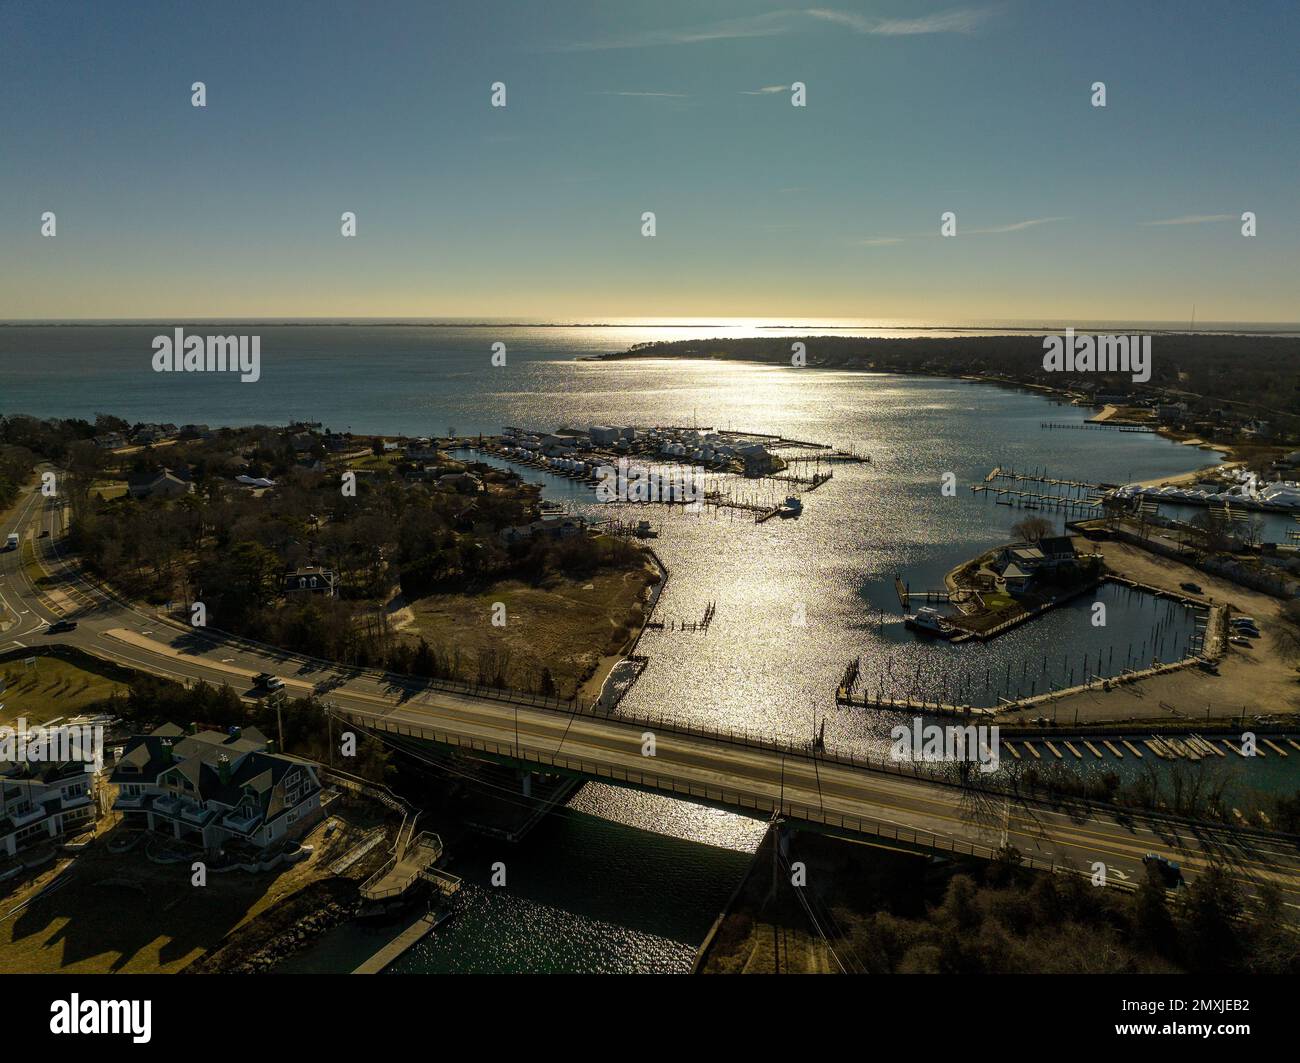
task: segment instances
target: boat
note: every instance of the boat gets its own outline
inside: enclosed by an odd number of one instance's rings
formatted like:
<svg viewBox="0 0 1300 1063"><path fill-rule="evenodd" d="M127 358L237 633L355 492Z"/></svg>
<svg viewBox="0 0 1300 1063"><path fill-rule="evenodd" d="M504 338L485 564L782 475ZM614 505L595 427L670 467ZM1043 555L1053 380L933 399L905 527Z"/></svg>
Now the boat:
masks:
<svg viewBox="0 0 1300 1063"><path fill-rule="evenodd" d="M920 632L942 638L952 638L957 634L956 630L949 624L944 616L938 610L931 607L922 607L914 614L906 615L904 619L907 627Z"/></svg>
<svg viewBox="0 0 1300 1063"><path fill-rule="evenodd" d="M780 516L786 517L798 516L802 510L802 501L796 496L788 496L779 510Z"/></svg>

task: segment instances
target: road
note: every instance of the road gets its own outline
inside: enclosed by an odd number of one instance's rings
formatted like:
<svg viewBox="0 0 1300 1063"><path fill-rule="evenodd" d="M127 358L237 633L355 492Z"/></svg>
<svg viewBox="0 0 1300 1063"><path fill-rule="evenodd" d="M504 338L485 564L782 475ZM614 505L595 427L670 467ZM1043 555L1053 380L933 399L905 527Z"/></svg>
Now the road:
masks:
<svg viewBox="0 0 1300 1063"><path fill-rule="evenodd" d="M779 807L784 815L943 848L992 850L1008 844L1043 864L1069 863L1087 872L1104 863L1111 882L1136 882L1143 876L1142 856L1153 851L1178 859L1190 880L1218 860L1251 892L1265 880L1277 886L1289 906L1300 914L1300 854L1293 839L1100 809L1062 810L997 794L980 794L897 773L835 763L803 751L779 752L615 717L575 714L558 709L434 688L422 683L290 654L211 631L198 631L112 596L86 579L60 549L62 508L31 491L16 507L4 532L19 531L49 575L38 588L20 550L0 554L0 652L57 642L123 665L185 683L206 680L249 696L252 676L265 671L283 676L289 696L319 695L340 717L377 730L397 731L544 767L549 766L765 814ZM77 620L76 630L49 636L47 627L65 616ZM654 736L653 756L646 755L646 732Z"/></svg>

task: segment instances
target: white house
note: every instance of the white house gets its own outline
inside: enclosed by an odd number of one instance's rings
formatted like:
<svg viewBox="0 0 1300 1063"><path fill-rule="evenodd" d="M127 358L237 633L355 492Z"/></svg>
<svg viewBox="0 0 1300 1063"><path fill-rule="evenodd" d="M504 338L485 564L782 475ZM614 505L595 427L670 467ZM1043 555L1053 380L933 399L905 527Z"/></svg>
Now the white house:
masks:
<svg viewBox="0 0 1300 1063"><path fill-rule="evenodd" d="M68 729L73 743L63 751L69 756L33 762L25 757L0 761L0 853L12 856L25 847L67 835L94 822L97 810L93 796L96 762L88 749L83 759L80 738L73 729Z"/></svg>

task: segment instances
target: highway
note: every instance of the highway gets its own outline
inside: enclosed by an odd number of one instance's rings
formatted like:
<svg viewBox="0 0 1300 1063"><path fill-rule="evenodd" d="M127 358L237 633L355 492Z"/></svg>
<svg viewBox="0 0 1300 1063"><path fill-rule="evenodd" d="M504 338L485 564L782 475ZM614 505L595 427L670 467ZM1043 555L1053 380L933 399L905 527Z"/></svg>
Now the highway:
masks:
<svg viewBox="0 0 1300 1063"><path fill-rule="evenodd" d="M1218 860L1251 892L1262 882L1274 883L1300 917L1300 853L1293 838L1178 822L1105 808L1063 810L987 792L980 794L906 775L837 763L798 749L785 752L603 715L578 714L519 701L434 688L419 681L339 666L188 626L117 598L85 578L61 550L63 507L29 490L13 511L3 532L18 531L49 577L38 588L21 549L0 554L0 652L59 643L125 666L186 683L205 680L250 696L253 676L264 671L283 676L289 696L317 695L328 701L337 716L374 729L400 732L545 768L554 768L766 815L778 809L789 819L811 821L925 846L986 852L1009 844L1039 865L1070 863L1087 873L1104 863L1111 883L1137 882L1143 875L1142 856L1153 851L1180 861L1189 880ZM47 634L48 625L66 617L77 622L75 631ZM654 734L653 756L645 755L645 732Z"/></svg>

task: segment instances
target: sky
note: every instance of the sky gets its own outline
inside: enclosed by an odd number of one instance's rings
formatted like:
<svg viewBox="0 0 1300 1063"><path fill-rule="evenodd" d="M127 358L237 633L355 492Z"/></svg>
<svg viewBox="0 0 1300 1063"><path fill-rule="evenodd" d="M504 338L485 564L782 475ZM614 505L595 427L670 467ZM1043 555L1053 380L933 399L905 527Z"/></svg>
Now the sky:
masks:
<svg viewBox="0 0 1300 1063"><path fill-rule="evenodd" d="M966 323L1006 320L1300 321L1300 3L1286 1L830 0L816 8L737 0L340 2L0 2L0 319L227 317L431 317L541 321L800 319ZM357 235L341 236L342 212L356 213ZM956 214L956 236L940 236L941 215ZM1258 234L1243 237L1241 214L1254 212ZM192 106L193 82L205 83L206 107ZM491 106L493 83L505 84L506 107ZM804 83L806 107L791 106L793 83ZM41 235L45 211L55 213L56 236ZM1094 82L1105 82L1106 107L1093 106ZM642 236L644 212L655 213L655 236Z"/></svg>

